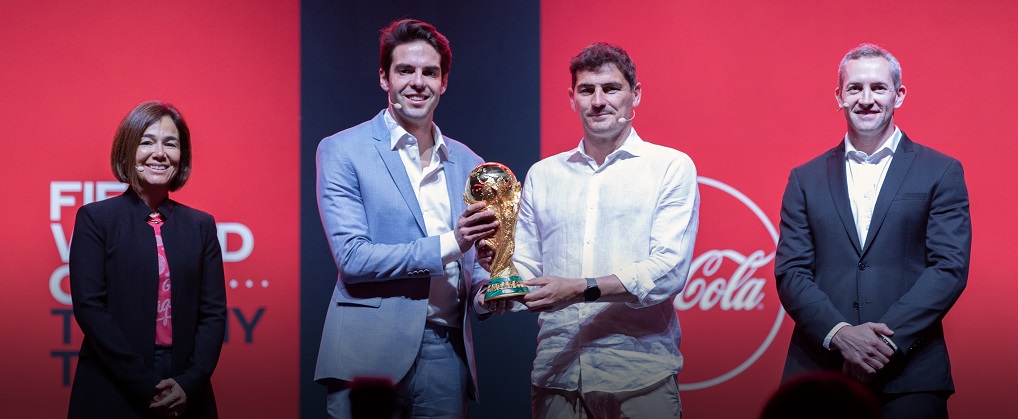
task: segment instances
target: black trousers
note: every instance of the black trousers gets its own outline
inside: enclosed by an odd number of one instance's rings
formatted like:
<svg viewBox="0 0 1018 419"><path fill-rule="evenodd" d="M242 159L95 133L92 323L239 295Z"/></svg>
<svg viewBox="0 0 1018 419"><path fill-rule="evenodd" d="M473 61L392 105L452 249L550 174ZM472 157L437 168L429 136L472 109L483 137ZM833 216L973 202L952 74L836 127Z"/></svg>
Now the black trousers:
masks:
<svg viewBox="0 0 1018 419"><path fill-rule="evenodd" d="M172 370L172 347L157 345L154 354L154 369L156 373L160 375L161 379L171 378Z"/></svg>

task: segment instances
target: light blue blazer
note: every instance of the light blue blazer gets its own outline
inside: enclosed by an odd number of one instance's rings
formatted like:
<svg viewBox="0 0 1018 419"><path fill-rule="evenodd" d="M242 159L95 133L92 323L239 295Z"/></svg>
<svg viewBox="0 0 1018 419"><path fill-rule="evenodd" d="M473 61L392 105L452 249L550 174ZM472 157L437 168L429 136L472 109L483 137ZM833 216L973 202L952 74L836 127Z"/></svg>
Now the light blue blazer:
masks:
<svg viewBox="0 0 1018 419"><path fill-rule="evenodd" d="M350 380L359 375L389 377L396 383L409 371L421 345L427 312L431 274L443 274L439 236L428 237L422 212L398 152L391 149L390 135L383 118L384 110L370 120L326 138L318 145L316 160L318 205L323 224L339 274L326 317L315 373L318 382L328 379ZM466 314L473 309L472 299L490 277L476 262L474 249L470 249L460 260L460 289L462 330L471 377L471 396L476 399L476 371L470 327ZM444 137L450 157L444 165L453 225L464 210L463 192L467 174L483 160L460 142Z"/></svg>

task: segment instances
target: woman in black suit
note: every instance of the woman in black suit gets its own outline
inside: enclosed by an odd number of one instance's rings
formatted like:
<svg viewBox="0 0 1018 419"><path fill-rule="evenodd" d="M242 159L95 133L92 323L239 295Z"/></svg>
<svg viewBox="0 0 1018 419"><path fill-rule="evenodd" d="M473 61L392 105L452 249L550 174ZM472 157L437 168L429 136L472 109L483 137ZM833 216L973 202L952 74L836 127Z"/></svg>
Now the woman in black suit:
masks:
<svg viewBox="0 0 1018 419"><path fill-rule="evenodd" d="M191 145L188 127L178 111L169 104L153 101L140 104L123 119L114 137L110 163L117 179L132 186L120 196L82 206L77 213L70 252L70 284L75 318L84 335L72 388L68 416L76 418L218 417L210 381L221 351L226 323L226 300L222 257L213 216L170 200L168 194L184 186L191 172Z"/></svg>

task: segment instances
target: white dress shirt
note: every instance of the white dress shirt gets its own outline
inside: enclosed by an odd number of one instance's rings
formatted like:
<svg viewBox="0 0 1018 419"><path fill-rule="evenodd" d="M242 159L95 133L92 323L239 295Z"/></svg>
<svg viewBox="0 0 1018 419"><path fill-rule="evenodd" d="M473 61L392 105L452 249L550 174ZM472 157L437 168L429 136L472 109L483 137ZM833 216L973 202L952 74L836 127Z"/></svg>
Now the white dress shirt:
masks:
<svg viewBox="0 0 1018 419"><path fill-rule="evenodd" d="M901 133L896 126L893 134L871 155L858 151L847 137L845 138L846 154L845 161L849 198L861 245L865 244L873 213L876 200L896 149L900 141Z"/></svg>
<svg viewBox="0 0 1018 419"><path fill-rule="evenodd" d="M547 275L569 278L597 277L614 274L638 301L634 303L577 303L560 310L540 314L537 352L531 381L536 386L569 390L618 392L642 389L680 371L683 361L679 349L681 333L672 302L686 282L698 224L699 199L695 166L685 153L642 141L634 129L620 148L608 155L602 166L585 153L582 140L578 148L544 159L533 166L526 177L516 229L514 261L523 279Z"/></svg>
<svg viewBox="0 0 1018 419"><path fill-rule="evenodd" d="M440 130L433 124L434 144L427 168L422 166L420 152L417 139L397 123L386 109L383 117L390 134L391 147L399 153L422 211L428 236L440 236L440 245L442 260L445 265L444 275L432 276L429 295L429 309L427 321L444 326L461 328L459 301L461 282L459 276L459 259L463 257L452 230L452 216L443 162L448 161L448 151Z"/></svg>
<svg viewBox="0 0 1018 419"><path fill-rule="evenodd" d="M894 132L871 154L859 151L845 135L845 166L849 199L861 247L865 245L872 218L874 207L885 177L901 137L901 132L896 126ZM824 348L830 349L830 343L836 333L842 328L851 324L843 322L836 325L826 337L823 343ZM892 349L898 349L891 343Z"/></svg>

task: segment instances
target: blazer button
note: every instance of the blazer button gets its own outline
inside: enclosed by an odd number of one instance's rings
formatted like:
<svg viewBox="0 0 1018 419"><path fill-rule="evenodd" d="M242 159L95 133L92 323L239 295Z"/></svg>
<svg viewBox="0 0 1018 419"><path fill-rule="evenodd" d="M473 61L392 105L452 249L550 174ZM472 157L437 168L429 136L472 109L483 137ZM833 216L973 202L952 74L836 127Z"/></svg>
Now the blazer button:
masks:
<svg viewBox="0 0 1018 419"><path fill-rule="evenodd" d="M859 303L858 301L854 301L853 304L853 309L858 310L859 308Z"/></svg>
<svg viewBox="0 0 1018 419"><path fill-rule="evenodd" d="M866 266L864 263L859 263L858 266L859 270L865 270Z"/></svg>

